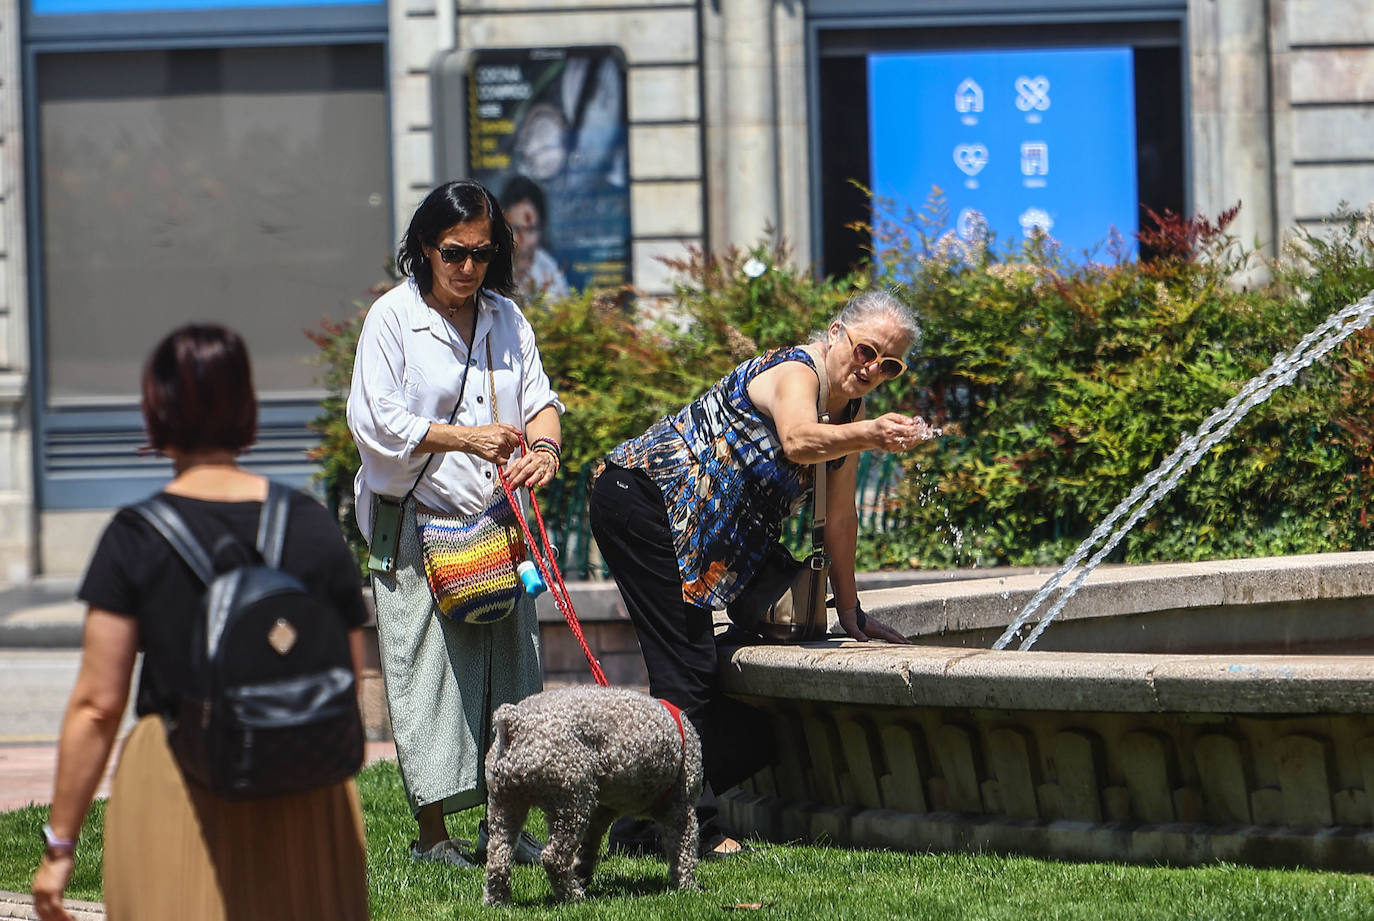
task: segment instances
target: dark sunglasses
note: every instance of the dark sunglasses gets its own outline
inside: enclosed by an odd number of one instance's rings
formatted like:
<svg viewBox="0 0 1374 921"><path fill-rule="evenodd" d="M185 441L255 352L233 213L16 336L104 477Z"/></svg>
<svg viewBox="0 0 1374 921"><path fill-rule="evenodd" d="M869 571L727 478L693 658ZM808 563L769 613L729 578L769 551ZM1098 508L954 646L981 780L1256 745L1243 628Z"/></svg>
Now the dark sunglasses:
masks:
<svg viewBox="0 0 1374 921"><path fill-rule="evenodd" d="M439 247L438 252L443 263L461 265L471 258L475 264L484 265L490 263L499 250L493 245L486 245L474 248L469 248L455 245Z"/></svg>
<svg viewBox="0 0 1374 921"><path fill-rule="evenodd" d="M906 370L907 366L903 360L890 356L881 356L874 345L864 340L855 340L846 327L844 327L846 335L852 348L854 360L866 366L879 362L879 372L885 379L893 379L899 376Z"/></svg>

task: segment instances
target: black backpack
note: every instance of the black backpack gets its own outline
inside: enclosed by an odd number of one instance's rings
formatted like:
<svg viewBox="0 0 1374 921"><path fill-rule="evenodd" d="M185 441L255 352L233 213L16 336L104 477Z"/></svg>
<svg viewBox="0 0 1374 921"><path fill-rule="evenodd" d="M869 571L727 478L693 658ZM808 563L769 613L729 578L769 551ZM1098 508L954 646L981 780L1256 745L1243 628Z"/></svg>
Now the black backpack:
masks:
<svg viewBox="0 0 1374 921"><path fill-rule="evenodd" d="M165 714L169 744L185 776L226 799L246 799L296 793L343 780L355 774L363 760L363 737L346 626L335 610L312 595L298 579L280 568L292 490L272 482L260 516L256 544L258 557L220 571L173 507L154 497L131 507L165 538L207 588L194 615L189 661L193 687L183 689L178 712Z"/></svg>

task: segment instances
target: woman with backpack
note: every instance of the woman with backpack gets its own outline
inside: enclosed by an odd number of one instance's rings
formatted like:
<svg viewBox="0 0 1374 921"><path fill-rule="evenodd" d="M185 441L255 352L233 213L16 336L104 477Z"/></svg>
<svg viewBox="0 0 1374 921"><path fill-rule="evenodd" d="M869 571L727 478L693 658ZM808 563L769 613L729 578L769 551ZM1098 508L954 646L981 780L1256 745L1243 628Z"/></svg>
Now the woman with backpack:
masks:
<svg viewBox="0 0 1374 921"><path fill-rule="evenodd" d="M343 652L331 678L349 697L362 655L361 627L366 617L356 565L331 515L308 495L286 491L237 465L236 459L256 438L257 408L247 351L240 336L222 326L197 324L173 330L152 352L142 374L142 408L150 446L173 463L174 478L153 500L118 511L99 542L77 596L88 604L80 669L62 725L50 823L44 827L44 853L32 885L35 907L43 920L70 919L61 902L71 876L81 826L109 757L125 709L136 655L144 652L136 708L139 719L124 744L106 812L104 847L104 903L110 921L367 918L366 862L360 801L351 777L313 786L311 777L280 779L307 789L284 795L229 798L188 777L183 706L205 676L191 667L198 619L203 617L206 582L140 509L155 505L183 524L190 543L205 549L208 575L249 566L272 566L298 594L296 607L319 605L329 637ZM317 642L300 614L279 618L252 653L285 662L299 638L298 655ZM259 516L270 503L285 528L275 551L266 550ZM311 764L308 751L289 764ZM239 792L253 796L251 781ZM211 773L230 765L210 763Z"/></svg>

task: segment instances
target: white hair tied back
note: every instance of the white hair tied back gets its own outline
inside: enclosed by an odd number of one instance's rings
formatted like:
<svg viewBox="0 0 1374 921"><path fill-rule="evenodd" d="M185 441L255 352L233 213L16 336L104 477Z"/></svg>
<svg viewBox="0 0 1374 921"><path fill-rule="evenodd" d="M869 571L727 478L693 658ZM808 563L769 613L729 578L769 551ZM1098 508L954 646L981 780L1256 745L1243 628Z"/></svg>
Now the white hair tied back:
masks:
<svg viewBox="0 0 1374 921"><path fill-rule="evenodd" d="M913 311L897 294L897 287L865 291L852 296L834 321L851 328L871 321L888 319L896 323L907 336L909 344L907 351L908 355L917 350L921 344L922 332L920 325ZM824 341L828 333L823 329L813 337L814 341Z"/></svg>

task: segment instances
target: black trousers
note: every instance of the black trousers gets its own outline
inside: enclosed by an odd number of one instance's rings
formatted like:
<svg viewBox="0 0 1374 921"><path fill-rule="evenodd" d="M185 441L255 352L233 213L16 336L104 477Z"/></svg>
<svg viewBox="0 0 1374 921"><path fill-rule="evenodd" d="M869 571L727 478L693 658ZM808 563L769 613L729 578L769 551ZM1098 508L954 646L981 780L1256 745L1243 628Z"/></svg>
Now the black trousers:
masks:
<svg viewBox="0 0 1374 921"><path fill-rule="evenodd" d="M682 599L682 583L664 498L648 473L608 465L593 487L590 498L590 527L616 582L637 635L648 673L650 693L680 707L701 737L706 788L698 813L704 842L714 832L714 793L739 783L773 760L775 749L771 725L762 712L719 692L716 680L718 653L711 608L689 604Z"/></svg>

